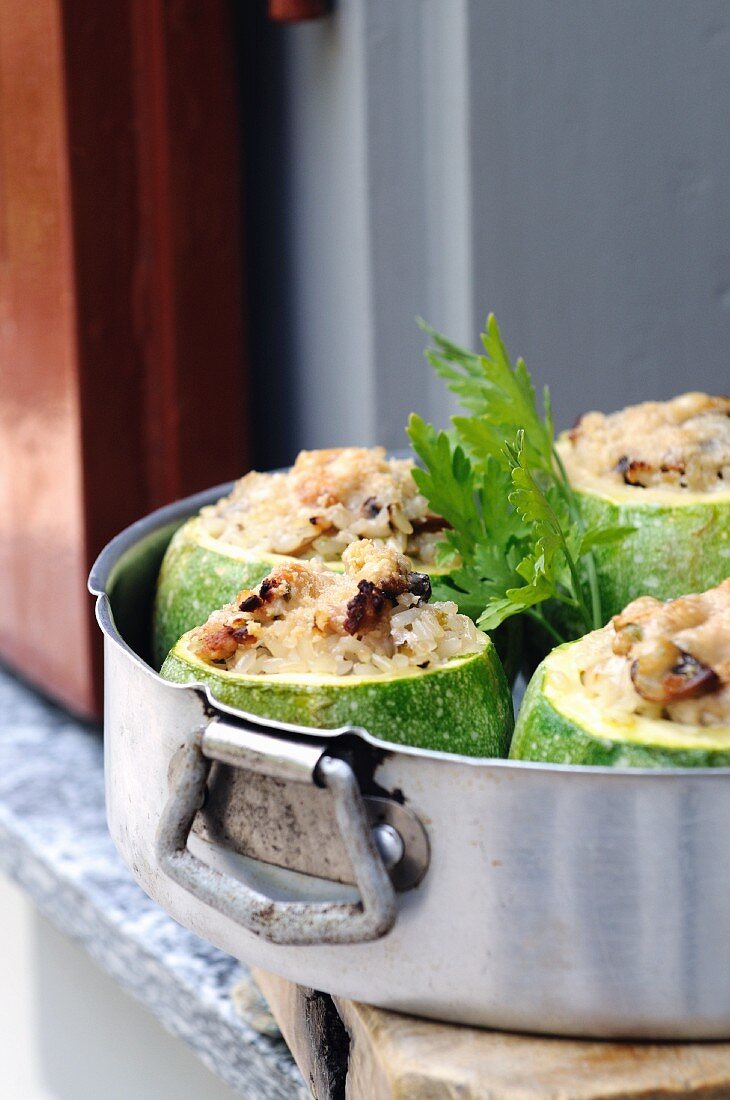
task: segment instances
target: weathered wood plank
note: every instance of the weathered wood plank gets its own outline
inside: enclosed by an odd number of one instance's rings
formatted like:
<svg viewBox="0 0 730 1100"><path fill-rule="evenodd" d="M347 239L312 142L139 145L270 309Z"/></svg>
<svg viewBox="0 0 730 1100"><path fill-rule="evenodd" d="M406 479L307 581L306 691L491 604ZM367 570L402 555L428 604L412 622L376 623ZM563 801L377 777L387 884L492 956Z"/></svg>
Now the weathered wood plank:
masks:
<svg viewBox="0 0 730 1100"><path fill-rule="evenodd" d="M303 1076L316 1100L346 1100L345 1085L349 1061L349 1037L331 998L327 995L294 984L276 976L254 969L253 976L266 999Z"/></svg>
<svg viewBox="0 0 730 1100"><path fill-rule="evenodd" d="M289 982L257 971L255 976L309 1085L318 1100L455 1100L677 1100L727 1100L730 1096L730 1043L639 1044L517 1035L436 1023L302 990ZM339 1076L321 1074L326 1061L330 1068L339 1063ZM321 998L317 1014L311 1011L312 998ZM337 1018L345 1025L348 1041L343 1040ZM334 1015L321 1005L326 1000L336 1008Z"/></svg>
<svg viewBox="0 0 730 1100"><path fill-rule="evenodd" d="M347 1100L454 1100L569 1100L676 1100L680 1097L713 1100L730 1097L730 1044L635 1044L514 1035L430 1022L335 998L335 1004L351 1036Z"/></svg>

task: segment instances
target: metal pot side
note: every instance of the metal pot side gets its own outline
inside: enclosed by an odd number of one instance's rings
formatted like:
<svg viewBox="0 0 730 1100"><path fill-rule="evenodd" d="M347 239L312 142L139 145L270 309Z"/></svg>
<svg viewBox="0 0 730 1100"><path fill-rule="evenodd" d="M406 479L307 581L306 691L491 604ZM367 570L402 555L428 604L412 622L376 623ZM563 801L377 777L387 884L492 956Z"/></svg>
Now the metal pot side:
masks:
<svg viewBox="0 0 730 1100"><path fill-rule="evenodd" d="M195 752L212 716L224 712L201 691L164 682L143 659L154 579L165 546L176 524L224 491L225 486L156 513L121 534L101 555L90 580L105 638L105 747L108 821L115 844L143 889L182 924L238 958L308 986L391 1009L472 1025L563 1035L660 1039L730 1039L730 770L644 772L486 761L383 745L364 736L363 753L372 753L372 782L384 792L402 792L406 807L418 817L428 836L430 864L418 886L398 895L395 921L389 932L368 942L292 945L271 942L181 886L160 865L156 836L183 756ZM354 888L244 857L194 834L189 843L201 860L273 898L353 901ZM281 796L296 800L298 789L290 787ZM337 737L328 746L337 755Z"/></svg>

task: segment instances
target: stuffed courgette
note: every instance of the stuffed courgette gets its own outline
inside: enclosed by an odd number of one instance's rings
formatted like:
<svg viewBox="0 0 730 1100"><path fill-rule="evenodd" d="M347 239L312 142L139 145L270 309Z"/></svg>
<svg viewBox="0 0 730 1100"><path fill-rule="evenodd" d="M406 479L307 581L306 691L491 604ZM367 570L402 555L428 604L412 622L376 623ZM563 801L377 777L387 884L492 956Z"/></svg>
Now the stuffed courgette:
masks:
<svg viewBox="0 0 730 1100"><path fill-rule="evenodd" d="M577 494L586 528L629 526L635 530L621 542L598 546L594 549L604 622L643 593L663 600L715 586L730 573L730 398L688 393L664 402L646 402L610 415L588 412L557 446L570 481Z"/></svg>
<svg viewBox="0 0 730 1100"><path fill-rule="evenodd" d="M512 758L558 763L636 767L693 767L730 766L730 578L711 590L663 602L649 596L636 599L604 628L555 649L536 670L523 701L510 752Z"/></svg>
<svg viewBox="0 0 730 1100"><path fill-rule="evenodd" d="M203 623L210 612L231 600L240 589L258 584L271 570L292 561L318 559L333 571L342 571L341 554L349 544L366 537L410 555L418 572L444 573L435 563L435 546L445 522L432 513L413 481L411 460L387 459L383 448L348 448L301 452L290 471L271 474L252 472L239 480L231 494L205 509L176 532L166 553L159 576L154 619L154 649L157 666L184 632Z"/></svg>
<svg viewBox="0 0 730 1100"><path fill-rule="evenodd" d="M161 675L171 681L207 684L215 696L227 704L270 718L321 728L358 725L386 741L479 756L506 756L513 725L511 696L500 661L489 638L451 603L427 603L430 593L429 576L412 571L410 561L394 550L364 539L350 544L343 554L344 574L336 574L317 561L282 563L256 586L238 593L236 600L180 639L163 664Z"/></svg>

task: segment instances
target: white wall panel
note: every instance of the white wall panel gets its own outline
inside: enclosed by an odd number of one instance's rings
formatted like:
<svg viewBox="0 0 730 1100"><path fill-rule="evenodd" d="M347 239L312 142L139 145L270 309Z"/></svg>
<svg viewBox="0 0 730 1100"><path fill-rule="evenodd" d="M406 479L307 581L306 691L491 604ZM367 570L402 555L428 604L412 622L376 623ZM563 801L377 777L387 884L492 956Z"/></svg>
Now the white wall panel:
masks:
<svg viewBox="0 0 730 1100"><path fill-rule="evenodd" d="M160 1024L116 985L112 978L100 971L80 946L70 941L39 916L33 904L18 887L0 875L0 907L2 934L0 945L0 1099L9 1100L234 1100L234 1092L212 1075L182 1043L165 1032Z"/></svg>

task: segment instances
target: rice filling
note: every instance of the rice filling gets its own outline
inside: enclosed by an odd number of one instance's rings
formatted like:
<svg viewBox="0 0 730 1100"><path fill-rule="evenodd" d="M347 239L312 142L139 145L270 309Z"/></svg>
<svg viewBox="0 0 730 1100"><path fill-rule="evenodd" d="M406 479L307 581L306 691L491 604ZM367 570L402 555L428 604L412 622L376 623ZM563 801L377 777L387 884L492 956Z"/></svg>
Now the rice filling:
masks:
<svg viewBox="0 0 730 1100"><path fill-rule="evenodd" d="M395 550L366 539L351 544L342 555L346 573L337 575L317 561L288 563L272 571L256 588L241 591L234 602L211 614L206 624L191 632L189 645L198 659L227 671L247 675L314 672L336 676L389 674L441 666L452 659L480 652L489 644L485 635L450 602L427 603L432 593L427 575L413 571L410 561Z"/></svg>
<svg viewBox="0 0 730 1100"><path fill-rule="evenodd" d="M202 527L211 538L245 549L255 549L304 559L339 560L347 545L366 537L430 564L435 558L435 548L446 522L429 510L425 497L419 492L412 476L412 460L387 459L383 447L301 451L290 471L272 474L251 472L237 482L231 494L200 512Z"/></svg>
<svg viewBox="0 0 730 1100"><path fill-rule="evenodd" d="M632 602L604 628L587 636L573 646L583 688L601 709L616 719L633 715L664 719L690 726L730 727L730 582L729 578L716 588L664 602L645 595Z"/></svg>
<svg viewBox="0 0 730 1100"><path fill-rule="evenodd" d="M679 491L718 492L730 489L730 398L710 396L695 392L684 394L665 402L645 402L609 415L593 412L585 414L568 434L563 454L569 474L583 472L617 483L642 488L661 488Z"/></svg>

